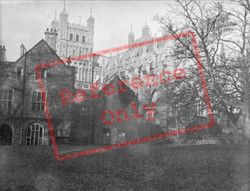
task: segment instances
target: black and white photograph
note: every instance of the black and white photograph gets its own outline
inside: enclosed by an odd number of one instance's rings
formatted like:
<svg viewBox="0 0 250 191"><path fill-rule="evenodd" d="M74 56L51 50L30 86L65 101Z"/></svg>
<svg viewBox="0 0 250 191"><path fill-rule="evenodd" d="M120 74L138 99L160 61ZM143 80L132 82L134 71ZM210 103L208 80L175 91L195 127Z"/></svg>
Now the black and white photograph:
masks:
<svg viewBox="0 0 250 191"><path fill-rule="evenodd" d="M92 0L0 0L0 191L250 191L250 0Z"/></svg>

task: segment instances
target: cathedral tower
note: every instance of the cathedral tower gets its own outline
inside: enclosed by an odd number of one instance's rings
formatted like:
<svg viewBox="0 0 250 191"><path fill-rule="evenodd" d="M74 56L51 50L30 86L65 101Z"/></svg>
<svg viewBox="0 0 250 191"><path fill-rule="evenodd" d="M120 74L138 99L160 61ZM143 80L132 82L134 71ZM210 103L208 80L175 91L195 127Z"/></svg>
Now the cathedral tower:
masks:
<svg viewBox="0 0 250 191"><path fill-rule="evenodd" d="M56 15L51 24L51 30L47 30L45 33L45 37L48 44L55 50L57 50L58 57L69 60L70 65L76 67L75 88L80 89L88 89L92 81L93 70L92 61L92 57L86 56L93 52L94 40L94 28L95 20L92 15L92 8L91 11L90 16L87 20L85 25L82 24L81 21L79 23L75 23L69 22L69 15L66 10L66 2L64 1L63 9L59 16L59 20L57 22Z"/></svg>

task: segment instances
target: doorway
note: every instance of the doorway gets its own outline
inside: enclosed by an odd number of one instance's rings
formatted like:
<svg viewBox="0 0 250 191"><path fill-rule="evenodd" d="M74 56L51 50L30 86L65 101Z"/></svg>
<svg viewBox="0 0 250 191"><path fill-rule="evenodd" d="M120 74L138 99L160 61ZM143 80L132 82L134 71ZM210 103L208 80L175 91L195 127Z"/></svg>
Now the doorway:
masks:
<svg viewBox="0 0 250 191"><path fill-rule="evenodd" d="M10 126L6 124L2 124L0 127L0 145L11 145L12 139L12 130Z"/></svg>

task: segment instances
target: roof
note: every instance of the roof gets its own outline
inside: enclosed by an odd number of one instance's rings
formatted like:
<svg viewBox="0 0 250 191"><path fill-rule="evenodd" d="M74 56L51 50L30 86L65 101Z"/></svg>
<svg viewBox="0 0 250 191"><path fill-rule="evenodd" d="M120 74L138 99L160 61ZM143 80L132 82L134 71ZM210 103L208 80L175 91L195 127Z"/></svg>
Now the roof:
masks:
<svg viewBox="0 0 250 191"><path fill-rule="evenodd" d="M63 60L57 55L56 51L52 49L44 39L41 40L31 48L24 54L19 58L15 61L18 62L20 60L26 55L30 53L32 49L36 48L39 44L43 43L55 54L59 61L61 61L63 64Z"/></svg>
<svg viewBox="0 0 250 191"><path fill-rule="evenodd" d="M113 75L111 79L110 79L108 83L104 83L107 85L108 84L112 84L114 85L116 90L119 90L122 86L122 88L124 91L119 92L121 91L116 92L116 94L118 98L122 103L124 107L125 107L133 101L138 101L138 98L134 91L122 80L121 79L118 75ZM103 94L103 89L105 87L101 87L103 88L99 91L99 93ZM104 96L108 98L111 96ZM110 98L113 99L113 97Z"/></svg>

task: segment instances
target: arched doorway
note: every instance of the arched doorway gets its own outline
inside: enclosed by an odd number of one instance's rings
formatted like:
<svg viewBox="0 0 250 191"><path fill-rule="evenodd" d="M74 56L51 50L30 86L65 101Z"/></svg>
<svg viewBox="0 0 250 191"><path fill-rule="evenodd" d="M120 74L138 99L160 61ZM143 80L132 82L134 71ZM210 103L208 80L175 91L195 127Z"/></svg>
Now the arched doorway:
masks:
<svg viewBox="0 0 250 191"><path fill-rule="evenodd" d="M43 143L44 131L44 127L39 123L33 123L29 125L26 129L26 144L29 145L42 145Z"/></svg>
<svg viewBox="0 0 250 191"><path fill-rule="evenodd" d="M6 124L2 124L0 127L0 145L11 145L12 137L12 130L10 126Z"/></svg>

